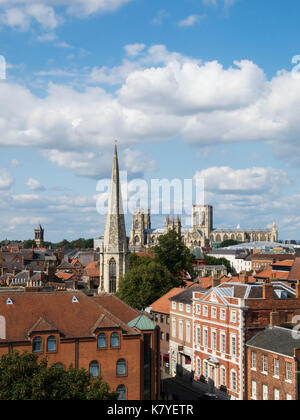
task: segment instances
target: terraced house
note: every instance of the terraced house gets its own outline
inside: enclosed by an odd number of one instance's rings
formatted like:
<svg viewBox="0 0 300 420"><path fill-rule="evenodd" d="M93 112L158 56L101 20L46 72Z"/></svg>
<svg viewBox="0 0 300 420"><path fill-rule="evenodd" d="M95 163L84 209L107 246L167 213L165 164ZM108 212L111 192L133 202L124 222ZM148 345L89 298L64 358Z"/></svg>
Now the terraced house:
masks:
<svg viewBox="0 0 300 420"><path fill-rule="evenodd" d="M269 326L278 325L284 326L289 323L300 308L300 285L296 284L296 290L281 282L272 282L268 280L264 283L247 283L247 277L245 277L245 284L228 282L213 288L204 295L196 291L193 294L193 306L194 364L195 380L209 392L216 394L220 399L247 399L247 392L248 386L247 379L246 342L256 334Z"/></svg>

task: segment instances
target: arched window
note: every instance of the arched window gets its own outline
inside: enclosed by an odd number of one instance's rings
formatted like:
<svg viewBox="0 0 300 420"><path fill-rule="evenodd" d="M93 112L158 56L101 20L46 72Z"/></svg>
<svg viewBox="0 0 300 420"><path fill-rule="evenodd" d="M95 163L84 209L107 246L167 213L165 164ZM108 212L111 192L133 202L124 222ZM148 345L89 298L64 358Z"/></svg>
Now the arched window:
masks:
<svg viewBox="0 0 300 420"><path fill-rule="evenodd" d="M125 385L119 385L116 390L119 394L117 399L120 400L126 400L126 389Z"/></svg>
<svg viewBox="0 0 300 420"><path fill-rule="evenodd" d="M33 353L37 353L42 352L42 341L41 337L38 336L33 339L33 344L32 349Z"/></svg>
<svg viewBox="0 0 300 420"><path fill-rule="evenodd" d="M116 291L116 262L114 258L112 258L109 263L109 293L115 293Z"/></svg>
<svg viewBox="0 0 300 420"><path fill-rule="evenodd" d="M116 371L117 375L118 376L122 376L127 374L127 370L126 361L123 359L119 359L117 362L117 370L116 368L117 372Z"/></svg>
<svg viewBox="0 0 300 420"><path fill-rule="evenodd" d="M49 336L47 340L47 352L57 351L56 350L56 340L55 336Z"/></svg>
<svg viewBox="0 0 300 420"><path fill-rule="evenodd" d="M98 337L97 344L98 348L106 348L106 334L102 333L98 335Z"/></svg>
<svg viewBox="0 0 300 420"><path fill-rule="evenodd" d="M117 333L112 333L110 339L110 347L115 348L119 348L120 346L119 334Z"/></svg>
<svg viewBox="0 0 300 420"><path fill-rule="evenodd" d="M92 361L89 366L89 371L91 375L91 376L96 377L100 376L99 375L99 365L98 361Z"/></svg>

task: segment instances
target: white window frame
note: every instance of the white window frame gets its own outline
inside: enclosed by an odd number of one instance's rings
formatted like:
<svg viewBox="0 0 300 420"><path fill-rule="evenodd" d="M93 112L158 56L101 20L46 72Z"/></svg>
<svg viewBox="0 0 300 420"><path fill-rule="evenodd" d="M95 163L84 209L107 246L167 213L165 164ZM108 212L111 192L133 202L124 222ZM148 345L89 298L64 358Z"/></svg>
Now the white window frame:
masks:
<svg viewBox="0 0 300 420"><path fill-rule="evenodd" d="M179 340L183 340L183 320L180 319L179 321L178 328L178 338Z"/></svg>
<svg viewBox="0 0 300 420"><path fill-rule="evenodd" d="M292 363L290 362L286 362L285 370L286 374L285 372L285 378L286 382L291 383L292 383ZM289 366L289 370L288 368Z"/></svg>
<svg viewBox="0 0 300 420"><path fill-rule="evenodd" d="M183 311L184 310L184 306L183 303L179 303L179 311Z"/></svg>
<svg viewBox="0 0 300 420"><path fill-rule="evenodd" d="M196 346L199 347L201 346L201 327L197 325L196 328Z"/></svg>
<svg viewBox="0 0 300 420"><path fill-rule="evenodd" d="M217 317L217 309L216 307L212 307L211 310L211 318L216 319Z"/></svg>
<svg viewBox="0 0 300 420"><path fill-rule="evenodd" d="M263 400L267 400L269 399L268 396L268 386L264 384L262 386L262 398Z"/></svg>
<svg viewBox="0 0 300 420"><path fill-rule="evenodd" d="M212 329L211 332L211 347L213 351L217 351L217 331L214 329Z"/></svg>
<svg viewBox="0 0 300 420"><path fill-rule="evenodd" d="M176 318L172 318L172 337L176 338L176 336L177 322Z"/></svg>
<svg viewBox="0 0 300 420"><path fill-rule="evenodd" d="M220 371L220 384L225 387L226 387L226 368L223 366L221 366Z"/></svg>
<svg viewBox="0 0 300 420"><path fill-rule="evenodd" d="M252 351L251 354L251 370L255 370L256 372L257 366L257 353L254 351Z"/></svg>
<svg viewBox="0 0 300 420"><path fill-rule="evenodd" d="M186 322L186 342L189 343L190 343L191 339L191 324L190 322Z"/></svg>
<svg viewBox="0 0 300 420"><path fill-rule="evenodd" d="M279 378L280 370L280 362L278 358L274 358L273 361L274 378Z"/></svg>
<svg viewBox="0 0 300 420"><path fill-rule="evenodd" d="M195 311L197 315L200 315L201 313L201 305L200 304L196 304L196 306Z"/></svg>
<svg viewBox="0 0 300 420"><path fill-rule="evenodd" d="M188 304L186 306L186 311L187 313L191 313L191 306L192 305Z"/></svg>
<svg viewBox="0 0 300 420"><path fill-rule="evenodd" d="M176 311L176 302L174 301L172 301L172 309L175 309Z"/></svg>
<svg viewBox="0 0 300 420"><path fill-rule="evenodd" d="M275 400L280 400L280 390L275 388L274 391L274 400L277 401Z"/></svg>
<svg viewBox="0 0 300 420"><path fill-rule="evenodd" d="M222 354L226 354L226 333L222 331L220 333L220 351Z"/></svg>
<svg viewBox="0 0 300 420"><path fill-rule="evenodd" d="M209 306L205 305L203 307L203 315L204 317L208 317L208 307Z"/></svg>
<svg viewBox="0 0 300 420"><path fill-rule="evenodd" d="M236 323L237 321L237 314L235 310L231 310L230 313L230 322L232 323Z"/></svg>
<svg viewBox="0 0 300 420"><path fill-rule="evenodd" d="M262 355L262 373L264 374L268 374L268 356L266 355Z"/></svg>
<svg viewBox="0 0 300 420"><path fill-rule="evenodd" d="M236 334L231 334L230 337L230 355L234 358L238 357L237 356L237 338ZM233 341L234 339L234 343L235 343L233 347Z"/></svg>
<svg viewBox="0 0 300 420"><path fill-rule="evenodd" d="M222 308L221 310L220 308L220 320L225 321L226 319L226 310Z"/></svg>
<svg viewBox="0 0 300 420"><path fill-rule="evenodd" d="M251 398L255 400L256 400L257 396L257 385L256 381L253 381L252 379L251 384Z"/></svg>
<svg viewBox="0 0 300 420"><path fill-rule="evenodd" d="M201 377L201 361L200 357L197 357L196 360L196 375L197 377Z"/></svg>
<svg viewBox="0 0 300 420"><path fill-rule="evenodd" d="M230 375L230 389L234 392L236 393L237 391L237 372L235 370L231 370ZM233 379L233 374L235 377L234 381ZM233 386L234 384L235 382L235 386Z"/></svg>
<svg viewBox="0 0 300 420"><path fill-rule="evenodd" d="M205 327L203 329L203 347L207 349L208 347L208 329L209 328Z"/></svg>

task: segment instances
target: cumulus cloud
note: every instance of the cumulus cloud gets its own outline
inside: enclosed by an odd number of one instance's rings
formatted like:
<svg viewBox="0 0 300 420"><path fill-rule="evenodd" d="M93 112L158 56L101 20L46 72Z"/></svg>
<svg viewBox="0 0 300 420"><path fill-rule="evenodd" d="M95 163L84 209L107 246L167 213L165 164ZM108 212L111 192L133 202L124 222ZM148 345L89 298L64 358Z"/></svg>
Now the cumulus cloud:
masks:
<svg viewBox="0 0 300 420"><path fill-rule="evenodd" d="M71 15L81 18L87 17L98 13L109 12L113 12L133 0L71 0L73 1L65 0L2 0L0 3L0 24L9 26L24 31L29 29L30 25L34 22L39 24L43 29L52 30L64 22L64 14Z"/></svg>
<svg viewBox="0 0 300 420"><path fill-rule="evenodd" d="M255 197L259 194L270 194L279 193L282 187L292 184L289 178L285 171L267 167L261 168L257 167L242 169L234 169L230 167L211 167L195 173L195 178L200 178L204 179L205 190L214 194L246 196L254 195Z"/></svg>
<svg viewBox="0 0 300 420"><path fill-rule="evenodd" d="M45 189L45 187L37 180L33 178L29 178L26 184L30 190L35 191L44 191Z"/></svg>
<svg viewBox="0 0 300 420"><path fill-rule="evenodd" d="M8 190L12 187L14 183L14 179L12 175L5 169L0 169L0 190Z"/></svg>
<svg viewBox="0 0 300 420"><path fill-rule="evenodd" d="M148 48L126 48L133 54L130 60L128 54L121 65L111 68L94 68L80 90L68 85L50 83L43 97L38 97L27 88L19 84L7 81L0 85L0 146L38 147L44 150L51 150L49 157L52 161L88 176L96 176L95 167L100 153L110 153L114 139L119 139L121 148L132 148L141 143L162 141L180 137L187 143L199 147L210 146L226 143L237 143L253 141L264 141L273 144L274 153L299 166L300 146L299 142L300 124L297 111L300 106L300 79L294 77L292 72L280 71L269 81L263 70L250 60L235 61L232 66L226 68L216 61L206 62L174 52L169 52L164 45L155 45ZM114 92L111 87L115 82L117 86ZM71 160L66 153L74 153Z"/></svg>

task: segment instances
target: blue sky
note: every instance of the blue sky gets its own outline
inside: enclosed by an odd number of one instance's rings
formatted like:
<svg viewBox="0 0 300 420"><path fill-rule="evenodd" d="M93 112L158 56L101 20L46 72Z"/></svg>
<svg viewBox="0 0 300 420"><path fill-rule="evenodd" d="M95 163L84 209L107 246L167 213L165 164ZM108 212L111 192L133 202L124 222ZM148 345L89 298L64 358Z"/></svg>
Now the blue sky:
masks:
<svg viewBox="0 0 300 420"><path fill-rule="evenodd" d="M293 57L300 55L299 2L295 0L247 0L74 0L71 4L66 0L0 0L0 53L7 62L6 79L0 82L0 238L23 239L32 237L35 225L40 221L46 230L46 239L51 240L97 237L104 231L104 217L96 212L96 181L110 176L113 144L118 139L121 168L128 171L129 179L143 178L150 182L151 178L186 179L205 176L206 201L214 206L215 226L267 227L276 219L281 239L300 239L299 139L300 79ZM154 223L163 224L163 217L156 218Z"/></svg>

